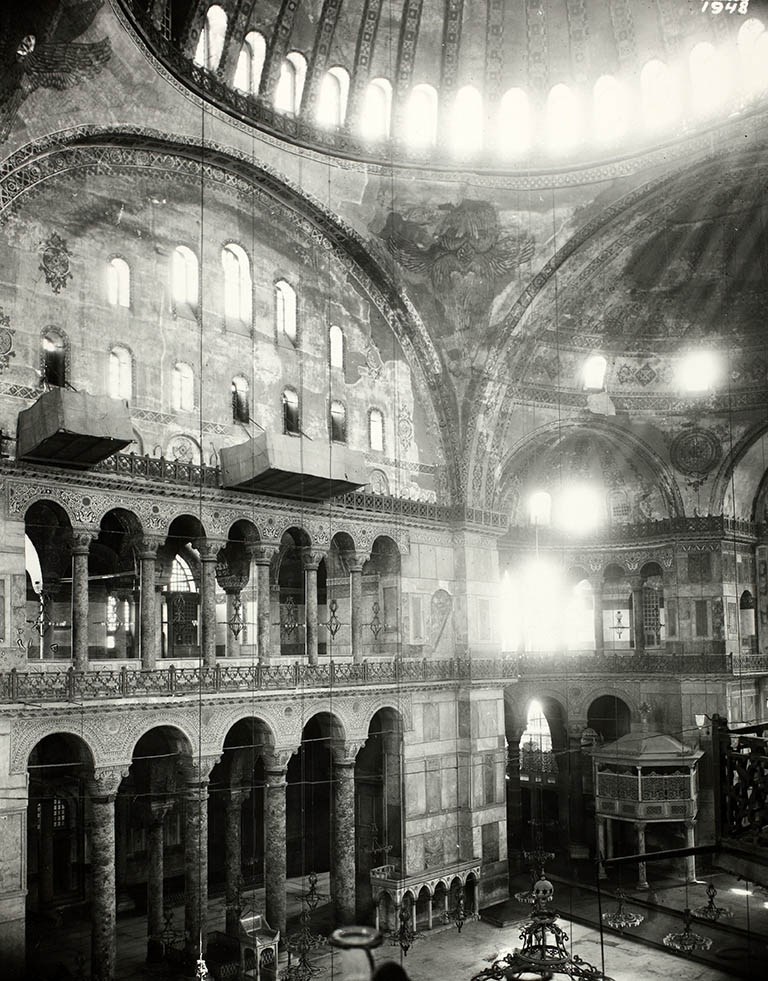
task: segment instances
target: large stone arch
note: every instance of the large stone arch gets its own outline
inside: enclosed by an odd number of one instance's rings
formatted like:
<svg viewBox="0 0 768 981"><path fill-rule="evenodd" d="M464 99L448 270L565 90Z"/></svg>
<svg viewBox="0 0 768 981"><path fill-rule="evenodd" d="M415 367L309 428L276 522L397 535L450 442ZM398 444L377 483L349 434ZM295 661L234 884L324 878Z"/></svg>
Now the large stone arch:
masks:
<svg viewBox="0 0 768 981"><path fill-rule="evenodd" d="M20 207L26 195L41 187L45 181L84 170L116 174L142 168L173 173L176 180L200 182L204 178L240 197L282 211L286 224L299 230L308 241L316 242L345 270L388 324L415 372L414 383L425 394L426 407L438 438L437 452L447 468L451 496L455 498L458 485L458 459L447 448L459 444L456 407L451 387L443 384L443 363L436 346L401 283L396 282L379 259L372 252L362 237L348 224L336 217L324 204L268 166L237 150L209 141L173 140L158 130L132 127L99 128L90 126L72 129L29 145L11 155L0 178L0 223Z"/></svg>

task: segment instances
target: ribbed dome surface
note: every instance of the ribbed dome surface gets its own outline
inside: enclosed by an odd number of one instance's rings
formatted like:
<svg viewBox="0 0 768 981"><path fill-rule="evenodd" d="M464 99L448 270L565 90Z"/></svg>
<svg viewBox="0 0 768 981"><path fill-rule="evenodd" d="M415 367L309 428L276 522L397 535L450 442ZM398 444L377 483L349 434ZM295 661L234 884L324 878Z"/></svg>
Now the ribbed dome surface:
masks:
<svg viewBox="0 0 768 981"><path fill-rule="evenodd" d="M208 96L231 102L238 113L301 142L318 143L340 153L377 156L385 145L389 154L425 159L482 157L484 166L519 160L593 159L646 145L716 117L744 109L746 91L764 87L761 70L746 71L743 64L744 24L765 16L765 3L750 3L743 13L713 14L700 3L658 2L631 3L626 0L330 0L256 0L252 3L223 0L212 9L209 0L121 0L136 16L150 42L167 57L169 49L207 71L208 79L195 78ZM381 88L374 98L387 123L370 127L372 81ZM411 108L414 90L421 88L422 106L414 117ZM333 88L337 104L330 112L322 104ZM754 56L768 58L768 39ZM291 74L290 87L283 75L287 61ZM200 42L206 28L212 37Z"/></svg>

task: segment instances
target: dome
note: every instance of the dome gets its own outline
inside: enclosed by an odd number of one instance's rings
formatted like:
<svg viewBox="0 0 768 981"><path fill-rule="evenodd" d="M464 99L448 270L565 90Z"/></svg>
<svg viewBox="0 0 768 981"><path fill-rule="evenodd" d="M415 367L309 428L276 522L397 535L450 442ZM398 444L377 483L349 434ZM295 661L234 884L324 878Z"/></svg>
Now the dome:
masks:
<svg viewBox="0 0 768 981"><path fill-rule="evenodd" d="M394 3L261 2L244 7L227 0L212 5L208 0L119 0L133 17L145 41L176 76L215 104L266 131L296 143L344 156L452 166L464 164L484 170L559 166L626 155L708 126L725 116L742 113L763 96L768 82L768 38L764 4L751 2L747 16L707 17L699 4L634 5L593 0L575 4L560 0L445 2L441 0L398 0Z"/></svg>

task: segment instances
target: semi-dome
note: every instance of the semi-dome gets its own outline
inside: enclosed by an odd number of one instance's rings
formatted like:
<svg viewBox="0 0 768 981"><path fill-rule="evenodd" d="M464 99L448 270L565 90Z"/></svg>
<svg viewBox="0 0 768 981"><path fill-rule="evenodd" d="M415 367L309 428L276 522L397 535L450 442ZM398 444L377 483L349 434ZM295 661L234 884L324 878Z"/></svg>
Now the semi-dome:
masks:
<svg viewBox="0 0 768 981"><path fill-rule="evenodd" d="M718 16L700 4L634 4L589 0L576 4L561 0L505 2L498 0L402 0L384 5L378 0L351 4L310 2L237 4L231 0L119 0L134 19L144 39L175 74L214 103L265 130L304 145L354 157L498 169L560 166L632 153L745 111L761 100L768 85L768 38L765 3L739 3L735 16Z"/></svg>

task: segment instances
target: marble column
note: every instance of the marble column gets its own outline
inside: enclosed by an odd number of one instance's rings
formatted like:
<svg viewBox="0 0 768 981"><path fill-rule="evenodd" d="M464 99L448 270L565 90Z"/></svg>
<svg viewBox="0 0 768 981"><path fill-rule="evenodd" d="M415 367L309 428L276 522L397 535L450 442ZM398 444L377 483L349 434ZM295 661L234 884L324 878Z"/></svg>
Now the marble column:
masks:
<svg viewBox="0 0 768 981"><path fill-rule="evenodd" d="M603 581L602 576L590 578L593 594L593 613L595 653L602 654L605 648L603 606Z"/></svg>
<svg viewBox="0 0 768 981"><path fill-rule="evenodd" d="M156 607L156 563L158 542L151 539L144 539L141 543L139 550L140 572L140 653L142 670L153 670L156 664L157 654L157 636L158 638Z"/></svg>
<svg viewBox="0 0 768 981"><path fill-rule="evenodd" d="M331 864L331 895L335 908L335 919L338 924L345 925L353 923L355 919L356 889L355 846L355 757L347 754L344 758L334 759L332 769L333 791L332 855Z"/></svg>
<svg viewBox="0 0 768 981"><path fill-rule="evenodd" d="M214 667L216 663L216 565L220 545L216 542L204 540L195 543L200 556L201 574L201 648L203 663L209 667Z"/></svg>
<svg viewBox="0 0 768 981"><path fill-rule="evenodd" d="M646 850L645 830L646 826L645 822L635 822L635 826L637 837L637 846L638 854L644 854ZM645 862L638 862L638 888L645 890L649 888L647 879Z"/></svg>
<svg viewBox="0 0 768 981"><path fill-rule="evenodd" d="M350 613L351 647L352 658L354 663L361 663L363 659L362 628L363 615L362 602L362 576L363 560L360 555L348 553L346 557L350 580Z"/></svg>
<svg viewBox="0 0 768 981"><path fill-rule="evenodd" d="M158 962L164 955L162 937L164 926L164 823L169 804L157 804L153 802L151 806L151 814L148 829L148 869L147 892L147 931L148 935L147 954L147 962Z"/></svg>
<svg viewBox="0 0 768 981"><path fill-rule="evenodd" d="M695 882L696 878L696 860L695 855L690 855L685 857L686 867L686 881L690 883ZM689 820L685 822L686 838L686 848L693 848L695 845L695 821Z"/></svg>
<svg viewBox="0 0 768 981"><path fill-rule="evenodd" d="M72 552L72 653L74 670L85 671L88 667L89 598L88 559L92 534L85 532L78 532L73 535Z"/></svg>
<svg viewBox="0 0 768 981"><path fill-rule="evenodd" d="M305 577L305 650L309 664L318 664L318 607L317 584L317 573L321 556L317 553L304 549L302 555L303 566Z"/></svg>
<svg viewBox="0 0 768 981"><path fill-rule="evenodd" d="M240 905L240 888L242 872L242 848L241 841L242 819L242 805L249 793L242 790L230 790L225 804L225 855L224 859L225 871L225 932L236 937L239 931Z"/></svg>
<svg viewBox="0 0 768 981"><path fill-rule="evenodd" d="M272 928L280 931L281 937L285 938L286 922L286 781L287 760L265 761L264 833L265 837L264 853L265 913L267 921Z"/></svg>
<svg viewBox="0 0 768 981"><path fill-rule="evenodd" d="M271 657L271 606L270 583L270 568L271 560L275 550L270 546L256 546L249 549L250 558L257 569L257 651L260 664L266 665L270 663Z"/></svg>
<svg viewBox="0 0 768 981"><path fill-rule="evenodd" d="M201 949L205 950L207 930L208 892L208 824L207 820L208 804L208 782L211 771L217 760L210 758L194 759L189 769L185 798L185 830L184 834L185 884L185 954L189 963L196 961Z"/></svg>
<svg viewBox="0 0 768 981"><path fill-rule="evenodd" d="M606 819L602 816L597 816L596 822L597 828L597 853L599 873L599 878L602 879L608 878L602 861L607 857L606 852Z"/></svg>
<svg viewBox="0 0 768 981"><path fill-rule="evenodd" d="M568 728L567 742L568 748L567 760L568 774L568 798L567 805L569 817L569 850L572 857L577 857L579 853L587 854L585 823L585 812L583 786L583 774L584 758L581 746L581 733L586 726L586 721L572 721Z"/></svg>
<svg viewBox="0 0 768 981"><path fill-rule="evenodd" d="M632 584L633 628L634 650L635 654L643 654L645 649L644 613L643 604L643 586L641 581L633 579Z"/></svg>
<svg viewBox="0 0 768 981"><path fill-rule="evenodd" d="M112 981L115 973L116 955L115 813L115 800L121 780L127 773L127 769L96 769L90 788L90 808L91 814L90 837L91 894L91 981Z"/></svg>

